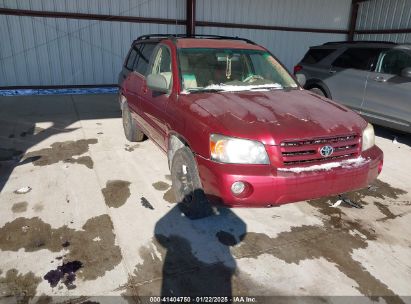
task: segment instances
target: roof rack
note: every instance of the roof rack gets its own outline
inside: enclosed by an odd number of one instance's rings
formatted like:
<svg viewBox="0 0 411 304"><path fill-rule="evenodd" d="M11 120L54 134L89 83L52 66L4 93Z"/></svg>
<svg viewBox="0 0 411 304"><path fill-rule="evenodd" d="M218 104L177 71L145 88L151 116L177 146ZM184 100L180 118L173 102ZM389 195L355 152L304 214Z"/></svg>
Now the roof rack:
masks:
<svg viewBox="0 0 411 304"><path fill-rule="evenodd" d="M322 44L324 45L328 45L345 44L358 44L362 43L377 44L384 44L397 45L397 43L385 41L374 41L360 40L358 41L341 41L329 42Z"/></svg>
<svg viewBox="0 0 411 304"><path fill-rule="evenodd" d="M196 35L176 34L151 34L147 35L143 35L138 37L135 41L153 39L157 38L158 39L165 39L172 38L170 39L187 38L194 38L213 39L219 39L243 41L247 43L255 45L256 43L250 40L245 38L235 37L225 36L215 35L195 34Z"/></svg>

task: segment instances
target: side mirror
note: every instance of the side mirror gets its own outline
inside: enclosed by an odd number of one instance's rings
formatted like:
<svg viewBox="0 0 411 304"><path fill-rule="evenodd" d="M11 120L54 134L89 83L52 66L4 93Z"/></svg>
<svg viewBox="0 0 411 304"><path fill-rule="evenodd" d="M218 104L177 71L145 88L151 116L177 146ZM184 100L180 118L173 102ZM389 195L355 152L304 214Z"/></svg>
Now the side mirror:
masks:
<svg viewBox="0 0 411 304"><path fill-rule="evenodd" d="M147 83L147 87L151 90L155 92L168 93L169 91L169 89L168 84L166 79L163 75L159 74L149 74L146 81Z"/></svg>
<svg viewBox="0 0 411 304"><path fill-rule="evenodd" d="M401 76L407 78L411 78L411 67L407 67L409 68L404 68L401 72Z"/></svg>
<svg viewBox="0 0 411 304"><path fill-rule="evenodd" d="M306 78L304 74L303 74L298 73L295 75L298 82L301 86L302 87L304 87L306 83Z"/></svg>

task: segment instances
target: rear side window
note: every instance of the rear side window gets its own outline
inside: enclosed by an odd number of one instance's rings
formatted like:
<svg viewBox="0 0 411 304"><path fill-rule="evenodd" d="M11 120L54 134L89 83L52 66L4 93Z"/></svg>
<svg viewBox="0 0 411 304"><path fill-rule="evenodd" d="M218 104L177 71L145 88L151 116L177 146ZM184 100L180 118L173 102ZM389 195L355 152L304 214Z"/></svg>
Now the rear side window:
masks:
<svg viewBox="0 0 411 304"><path fill-rule="evenodd" d="M335 49L310 49L306 54L302 60L302 63L307 64L313 64L317 63L335 51Z"/></svg>
<svg viewBox="0 0 411 304"><path fill-rule="evenodd" d="M350 48L343 53L333 62L333 66L342 68L364 70L370 70L371 66L374 65L378 57L382 50L375 48Z"/></svg>
<svg viewBox="0 0 411 304"><path fill-rule="evenodd" d="M148 67L150 58L156 45L157 44L149 43L142 43L144 44L140 44L137 51L138 51L138 55L134 65L134 70L143 75L145 75Z"/></svg>
<svg viewBox="0 0 411 304"><path fill-rule="evenodd" d="M137 55L137 50L133 47L131 51L130 52L129 56L126 63L126 68L131 71L132 70L133 70L134 63Z"/></svg>

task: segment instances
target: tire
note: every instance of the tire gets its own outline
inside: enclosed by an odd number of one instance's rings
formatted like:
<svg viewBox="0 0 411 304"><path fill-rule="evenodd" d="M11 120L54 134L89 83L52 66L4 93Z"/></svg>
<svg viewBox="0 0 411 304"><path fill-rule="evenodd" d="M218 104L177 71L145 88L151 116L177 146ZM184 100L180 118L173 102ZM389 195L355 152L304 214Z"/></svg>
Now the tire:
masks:
<svg viewBox="0 0 411 304"><path fill-rule="evenodd" d="M176 151L172 160L171 171L172 185L174 193L180 209L189 219L198 219L213 215L212 209L204 193L198 171L194 155L188 147L183 147Z"/></svg>
<svg viewBox="0 0 411 304"><path fill-rule="evenodd" d="M323 90L317 87L312 87L314 88L310 88L309 90L314 93L321 96L326 97L327 97L325 93L324 94Z"/></svg>
<svg viewBox="0 0 411 304"><path fill-rule="evenodd" d="M122 109L122 118L125 137L126 137L128 141L133 142L140 142L144 140L145 136L143 132L137 127L135 122L131 115L130 111L126 102L123 106Z"/></svg>

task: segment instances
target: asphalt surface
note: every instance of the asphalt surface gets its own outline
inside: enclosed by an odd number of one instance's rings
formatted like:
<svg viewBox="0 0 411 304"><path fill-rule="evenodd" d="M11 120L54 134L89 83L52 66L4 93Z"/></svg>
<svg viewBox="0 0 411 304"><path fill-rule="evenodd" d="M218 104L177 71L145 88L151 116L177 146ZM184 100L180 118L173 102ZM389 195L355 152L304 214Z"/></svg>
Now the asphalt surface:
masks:
<svg viewBox="0 0 411 304"><path fill-rule="evenodd" d="M344 204L334 208L335 197L296 203L268 209L234 209L216 208L213 217L194 221L184 217L174 201L166 156L149 140L139 143L128 143L124 137L118 104L114 95L67 95L63 96L0 97L0 302L23 302L43 303L72 301L76 303L151 302L149 296L213 295L230 296L277 296L280 301L333 302L350 300L383 301L390 303L410 302L411 290L411 137L377 127L377 143L385 153L384 172L371 187L348 195L364 209L351 208ZM271 302L274 298L266 297L257 300Z"/></svg>

